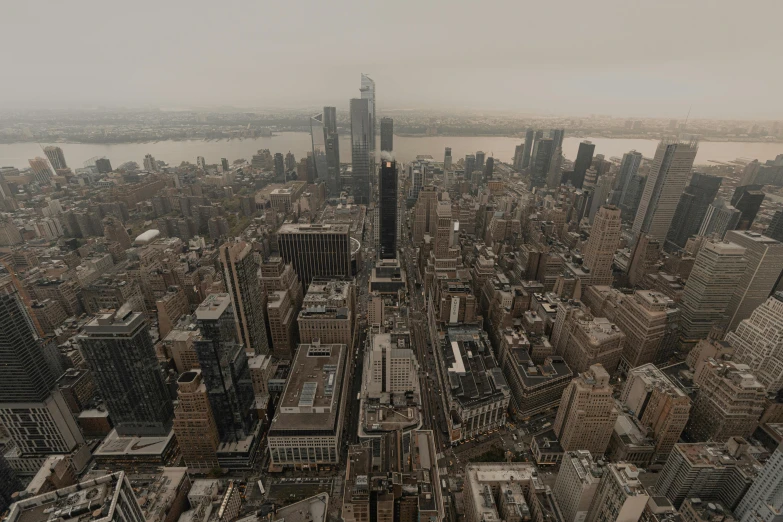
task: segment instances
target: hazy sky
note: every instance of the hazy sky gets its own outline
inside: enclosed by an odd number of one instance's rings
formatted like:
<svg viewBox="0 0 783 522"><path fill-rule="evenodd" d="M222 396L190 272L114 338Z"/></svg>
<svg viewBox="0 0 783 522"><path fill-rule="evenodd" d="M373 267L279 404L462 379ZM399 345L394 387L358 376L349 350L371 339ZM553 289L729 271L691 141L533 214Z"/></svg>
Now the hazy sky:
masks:
<svg viewBox="0 0 783 522"><path fill-rule="evenodd" d="M4 76L0 84L0 104L25 106L78 104L187 106L223 104L262 107L347 106L347 99L358 96L360 71L370 74L376 80L378 108L441 108L502 109L569 114L601 113L625 116L684 117L691 105L693 117L783 119L783 0L485 0L480 2L427 0L349 1L198 0L66 1L4 0L0 22L0 62Z"/></svg>

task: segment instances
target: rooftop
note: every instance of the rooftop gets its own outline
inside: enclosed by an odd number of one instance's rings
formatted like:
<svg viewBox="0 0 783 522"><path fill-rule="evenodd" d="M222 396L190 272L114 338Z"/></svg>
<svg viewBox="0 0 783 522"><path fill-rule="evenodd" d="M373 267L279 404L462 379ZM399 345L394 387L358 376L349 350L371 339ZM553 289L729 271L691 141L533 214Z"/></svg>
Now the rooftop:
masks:
<svg viewBox="0 0 783 522"><path fill-rule="evenodd" d="M450 381L451 395L464 406L475 402L496 400L500 395L509 393L507 383L491 352L486 334L482 329L473 327L457 327L447 329L445 337L440 347L445 364L448 368L448 377Z"/></svg>
<svg viewBox="0 0 783 522"><path fill-rule="evenodd" d="M327 516L329 501L329 495L326 493L320 493L312 497L278 509L272 519L273 521L298 522L325 522Z"/></svg>
<svg viewBox="0 0 783 522"><path fill-rule="evenodd" d="M228 293L221 293L219 294L209 294L206 298L199 306L196 311L196 316L197 320L216 320L220 318L225 311L231 304L231 299Z"/></svg>
<svg viewBox="0 0 783 522"><path fill-rule="evenodd" d="M284 223L280 228L278 234L290 234L294 233L299 234L319 234L323 233L348 234L350 230L350 225L341 223L337 224L332 223L326 224L304 224Z"/></svg>

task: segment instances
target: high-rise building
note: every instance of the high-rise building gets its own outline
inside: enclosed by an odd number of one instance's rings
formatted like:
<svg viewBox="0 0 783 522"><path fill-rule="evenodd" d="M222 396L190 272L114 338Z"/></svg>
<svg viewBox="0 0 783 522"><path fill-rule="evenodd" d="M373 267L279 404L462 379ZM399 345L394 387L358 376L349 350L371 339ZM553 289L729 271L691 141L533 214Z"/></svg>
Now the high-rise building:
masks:
<svg viewBox="0 0 783 522"><path fill-rule="evenodd" d="M274 154L274 167L275 177L279 180L285 180L286 176L286 171L284 159L283 154L278 152Z"/></svg>
<svg viewBox="0 0 783 522"><path fill-rule="evenodd" d="M476 159L476 163L475 170L483 171L485 162L486 154L482 151L477 151L475 154Z"/></svg>
<svg viewBox="0 0 783 522"><path fill-rule="evenodd" d="M230 166L228 161L227 158L221 158L221 166L224 172L228 172L230 170Z"/></svg>
<svg viewBox="0 0 783 522"><path fill-rule="evenodd" d="M612 274L612 267L615 252L620 242L621 222L620 211L616 206L602 205L598 211L590 231L590 237L585 246L583 265L590 269L590 283L596 285L611 285L613 279Z"/></svg>
<svg viewBox="0 0 783 522"><path fill-rule="evenodd" d="M654 157L632 228L635 235L646 234L662 242L665 240L673 219L682 192L691 174L691 170L698 150L698 144L695 140L686 143L675 140L662 140L659 144Z"/></svg>
<svg viewBox="0 0 783 522"><path fill-rule="evenodd" d="M494 157L490 157L486 159L484 170L484 180L491 180L493 176L494 170Z"/></svg>
<svg viewBox="0 0 783 522"><path fill-rule="evenodd" d="M234 312L239 341L243 344L246 351L250 353L267 354L269 350L264 314L265 304L258 276L258 264L253 253L252 245L243 241L230 241L221 245L219 253L225 284L234 306Z"/></svg>
<svg viewBox="0 0 783 522"><path fill-rule="evenodd" d="M279 251L284 261L291 264L303 285L308 286L314 277L336 278L347 279L352 276L352 262L354 246L350 234L350 226L343 224L287 224L282 225L278 232L278 239Z"/></svg>
<svg viewBox="0 0 783 522"><path fill-rule="evenodd" d="M449 146L445 148L444 163L444 171L448 171L451 170L452 166L452 150Z"/></svg>
<svg viewBox="0 0 783 522"><path fill-rule="evenodd" d="M435 186L429 185L422 188L419 194L414 211L413 238L414 245L419 245L426 235L434 236L437 222L436 217L436 209L438 205L438 192Z"/></svg>
<svg viewBox="0 0 783 522"><path fill-rule="evenodd" d="M380 191L379 198L379 236L380 240L379 257L383 259L394 259L397 255L397 235L398 207L397 190L398 186L397 179L397 166L395 160L382 159L381 164L379 186Z"/></svg>
<svg viewBox="0 0 783 522"><path fill-rule="evenodd" d="M764 234L768 237L775 239L775 240L783 242L783 210L779 210L774 213L772 217L769 225Z"/></svg>
<svg viewBox="0 0 783 522"><path fill-rule="evenodd" d="M712 237L719 239L723 239L727 231L736 229L742 213L722 199L718 199L709 205L704 219L698 233L699 236Z"/></svg>
<svg viewBox="0 0 783 522"><path fill-rule="evenodd" d="M658 261L661 250L661 241L654 239L648 235L644 234L638 237L632 249L631 261L628 270L629 283L633 287L643 285L646 276L653 271Z"/></svg>
<svg viewBox="0 0 783 522"><path fill-rule="evenodd" d="M535 132L533 129L527 129L526 134L525 140L524 147L522 154L521 168L526 168L530 165L530 160L533 147Z"/></svg>
<svg viewBox="0 0 783 522"><path fill-rule="evenodd" d="M246 353L238 342L237 331L235 325L235 311L230 296L226 294L211 294L198 306L195 316L202 337L194 339L194 348L198 357L200 369L221 442L236 442L244 439L250 435L257 418L252 408L255 397Z"/></svg>
<svg viewBox="0 0 783 522"><path fill-rule="evenodd" d="M595 146L591 141L582 141L579 146L576 158L574 163L573 184L575 188L582 188L586 174L592 163Z"/></svg>
<svg viewBox="0 0 783 522"><path fill-rule="evenodd" d="M14 470L2 454L0 454L0 513L4 513L15 499L13 497L14 493L23 491L25 489L19 479L18 479Z"/></svg>
<svg viewBox="0 0 783 522"><path fill-rule="evenodd" d="M146 154L143 161L143 165L145 170L151 172L158 172L158 164L155 158L150 154Z"/></svg>
<svg viewBox="0 0 783 522"><path fill-rule="evenodd" d="M551 162L554 151L554 143L552 139L548 138L542 138L537 140L533 150L531 162L532 169L531 172L531 187L541 187L545 185Z"/></svg>
<svg viewBox="0 0 783 522"><path fill-rule="evenodd" d="M651 363L634 368L628 372L628 377L621 395L621 402L628 410L629 414L639 420L641 425L649 429L648 433L654 441L655 453L652 462L664 462L678 441L688 421L691 404L690 398L661 371Z"/></svg>
<svg viewBox="0 0 783 522"><path fill-rule="evenodd" d="M343 344L350 348L353 343L355 316L355 286L349 281L331 280L313 282L309 285L297 320L300 342L307 343L318 341L328 344Z"/></svg>
<svg viewBox="0 0 783 522"><path fill-rule="evenodd" d="M362 74L360 87L361 99L367 100L369 120L369 132L368 136L371 161L374 161L374 157L376 149L376 128L377 124L376 113L376 104L375 81L365 74Z"/></svg>
<svg viewBox="0 0 783 522"><path fill-rule="evenodd" d="M626 462L620 462L607 464L588 512L585 522L627 522L639 520L650 497L639 479L639 471L637 467Z"/></svg>
<svg viewBox="0 0 783 522"><path fill-rule="evenodd" d="M658 476L654 488L656 493L665 496L678 509L687 498L699 498L705 500L717 500L732 509L737 505L753 481L758 463L748 452L749 444L743 439L734 437L726 441L687 444L679 443L675 445L663 469Z"/></svg>
<svg viewBox="0 0 783 522"><path fill-rule="evenodd" d="M780 520L783 509L783 447L779 446L772 454L740 502L735 511L738 520L742 522L771 522Z"/></svg>
<svg viewBox="0 0 783 522"><path fill-rule="evenodd" d="M564 451L586 450L597 455L603 455L608 445L618 414L612 394L613 390L606 370L600 365L592 365L586 372L578 374L564 391L553 427L555 433Z"/></svg>
<svg viewBox="0 0 783 522"><path fill-rule="evenodd" d="M765 197L762 185L748 185L737 187L731 199L731 205L740 211L741 215L736 227L737 230L749 230L754 221L762 203Z"/></svg>
<svg viewBox="0 0 783 522"><path fill-rule="evenodd" d="M30 166L33 174L34 180L40 184L48 184L51 178L55 174L51 168L47 159L41 157L37 157L28 160Z"/></svg>
<svg viewBox="0 0 783 522"><path fill-rule="evenodd" d="M197 156L197 167L202 170L206 170L206 165L205 158L202 156Z"/></svg>
<svg viewBox="0 0 783 522"><path fill-rule="evenodd" d="M351 140L353 192L355 203L368 205L370 197L371 155L371 142L372 136L371 113L368 99L350 99Z"/></svg>
<svg viewBox="0 0 783 522"><path fill-rule="evenodd" d="M744 274L747 263L745 257L745 248L733 243L710 240L704 243L698 253L684 290L680 306L682 312L681 319L681 341L687 344L697 342L708 337L714 325L722 321L740 279Z"/></svg>
<svg viewBox="0 0 783 522"><path fill-rule="evenodd" d="M393 119L388 117L381 118L380 126L380 130L381 134L380 138L380 142L381 152L385 151L389 152L393 151Z"/></svg>
<svg viewBox="0 0 783 522"><path fill-rule="evenodd" d="M594 317L588 313L584 306L578 302L574 305L567 302L559 302L551 341L555 354L562 356L570 368L576 373L588 371L590 367L597 364L602 365L606 372L613 372L617 369L624 346L626 336L616 325L604 317Z"/></svg>
<svg viewBox="0 0 783 522"><path fill-rule="evenodd" d="M413 350L408 347L404 348L398 345L399 336L388 333L374 333L371 338L371 346L368 350L369 362L367 367L369 371L365 384L368 395L373 398L380 398L383 393L402 393L411 392L418 389L418 364Z"/></svg>
<svg viewBox="0 0 783 522"><path fill-rule="evenodd" d="M220 467L217 456L217 452L220 441L219 435L212 412L206 386L203 381L200 369L182 373L178 380L177 402L173 427L184 463L192 473L208 473Z"/></svg>
<svg viewBox="0 0 783 522"><path fill-rule="evenodd" d="M282 290L270 290L266 292L267 297L266 311L271 342L271 348L270 352L280 359L290 360L293 356L296 346L296 319L299 309L289 289Z"/></svg>
<svg viewBox="0 0 783 522"><path fill-rule="evenodd" d="M296 170L297 166L297 162L293 153L289 151L285 156L284 161L284 171L292 171Z"/></svg>
<svg viewBox="0 0 783 522"><path fill-rule="evenodd" d="M58 146L46 146L43 150L51 165L55 170L64 169L68 168L64 155L63 150Z"/></svg>
<svg viewBox="0 0 783 522"><path fill-rule="evenodd" d="M341 189L340 168L339 138L337 128L337 123L336 108L327 106L323 110L324 137L326 150L327 170L327 185L330 195L335 197L339 195Z"/></svg>
<svg viewBox="0 0 783 522"><path fill-rule="evenodd" d="M772 294L783 272L783 244L775 240L755 232L733 230L726 233L725 240L745 248L745 258L747 262L745 270L727 307L726 314L729 318L728 331L736 328L740 321L746 318Z"/></svg>
<svg viewBox="0 0 783 522"><path fill-rule="evenodd" d="M464 167L464 177L468 180L472 179L473 172L476 170L476 159L474 154L469 154L465 156Z"/></svg>
<svg viewBox="0 0 783 522"><path fill-rule="evenodd" d="M679 325L680 311L673 300L658 292L647 290L638 290L631 296L625 296L618 308L614 319L618 327L626 336L623 352L621 356L620 367L623 371L653 362L665 362L679 336Z"/></svg>
<svg viewBox="0 0 783 522"><path fill-rule="evenodd" d="M323 121L323 114L319 114L310 118L312 153L312 165L314 170L313 174L313 182L321 182L328 183L329 177L328 160L326 140L326 133Z"/></svg>
<svg viewBox="0 0 783 522"><path fill-rule="evenodd" d="M555 149L562 148L565 133L565 129L550 129L550 133L549 137L553 139Z"/></svg>
<svg viewBox="0 0 783 522"><path fill-rule="evenodd" d="M749 318L743 319L738 325L735 330L728 333L726 340L735 349L734 358L737 362L748 365L765 388L772 394L783 387L783 292L777 292L753 311Z"/></svg>
<svg viewBox="0 0 783 522"><path fill-rule="evenodd" d="M117 433L122 436L166 436L172 427L173 412L172 403L157 358L154 345L148 330L148 325L142 313L132 312L130 307L124 306L118 310L101 313L83 327L83 331L78 337L79 344L97 386L105 402Z"/></svg>
<svg viewBox="0 0 783 522"><path fill-rule="evenodd" d="M95 164L99 174L103 174L112 172L112 167L109 159L104 157L105 158L100 158L96 159Z"/></svg>
<svg viewBox="0 0 783 522"><path fill-rule="evenodd" d="M689 184L681 196L670 227L668 231L666 241L664 245L667 251L676 251L684 248L689 238L697 234L706 216L708 208L715 198L721 185L722 177L699 173L694 173Z"/></svg>
<svg viewBox="0 0 783 522"><path fill-rule="evenodd" d="M602 476L606 469L598 465L589 451L577 450L565 454L558 472L553 490L554 497L563 516L563 521L574 522L583 522L586 517Z"/></svg>
<svg viewBox="0 0 783 522"><path fill-rule="evenodd" d="M749 370L748 366L730 361L724 362L711 359L706 362L695 383L699 385L699 392L694 402L685 433L691 441L724 441L732 437L749 438L758 426L758 421L765 409L766 389Z"/></svg>
<svg viewBox="0 0 783 522"><path fill-rule="evenodd" d="M631 181L637 174L643 158L642 154L634 150L624 154L615 181L613 197L613 202L618 205L622 204L631 186Z"/></svg>

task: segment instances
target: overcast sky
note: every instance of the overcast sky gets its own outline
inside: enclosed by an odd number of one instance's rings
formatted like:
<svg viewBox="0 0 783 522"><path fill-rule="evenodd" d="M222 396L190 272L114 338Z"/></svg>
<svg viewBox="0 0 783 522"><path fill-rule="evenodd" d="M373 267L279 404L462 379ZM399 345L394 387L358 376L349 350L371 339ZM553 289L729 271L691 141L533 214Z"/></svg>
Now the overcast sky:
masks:
<svg viewBox="0 0 783 522"><path fill-rule="evenodd" d="M221 104L260 107L347 106L347 99L358 96L360 72L368 73L376 80L378 108L432 108L501 109L560 114L611 114L621 116L684 117L691 105L693 117L783 119L783 0L515 0L470 2L457 0L317 1L301 2L296 0L66 1L4 0L0 22L0 104L34 106L79 104L184 106Z"/></svg>

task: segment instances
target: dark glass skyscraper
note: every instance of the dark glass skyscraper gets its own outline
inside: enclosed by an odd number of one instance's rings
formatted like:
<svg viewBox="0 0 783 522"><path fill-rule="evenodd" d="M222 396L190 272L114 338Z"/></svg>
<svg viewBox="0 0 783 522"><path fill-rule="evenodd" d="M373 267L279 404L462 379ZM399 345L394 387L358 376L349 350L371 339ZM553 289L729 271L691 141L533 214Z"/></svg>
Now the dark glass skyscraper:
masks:
<svg viewBox="0 0 783 522"><path fill-rule="evenodd" d="M574 167L572 179L573 185L577 188L582 188L587 170L589 169L592 163L595 145L588 141L582 141L579 146L577 156L574 163Z"/></svg>
<svg viewBox="0 0 783 522"><path fill-rule="evenodd" d="M697 234L706 215L708 207L713 201L717 194L721 184L722 178L715 176L699 173L694 173L689 184L681 196L670 227L667 236L664 248L668 251L674 251L684 248L689 238Z"/></svg>
<svg viewBox="0 0 783 522"><path fill-rule="evenodd" d="M336 107L324 107L323 120L327 170L327 187L330 194L334 197L338 196L341 190L340 167L339 138L337 130Z"/></svg>
<svg viewBox="0 0 783 522"><path fill-rule="evenodd" d="M313 180L317 182L328 182L328 163L326 151L326 136L325 127L323 121L324 114L319 114L310 118L311 133L312 153Z"/></svg>
<svg viewBox="0 0 783 522"><path fill-rule="evenodd" d="M358 204L368 204L370 197L370 175L371 163L370 156L371 152L370 145L371 137L369 103L367 99L350 99L350 106L351 130L352 173L354 202Z"/></svg>
<svg viewBox="0 0 783 522"><path fill-rule="evenodd" d="M486 154L482 151L477 151L475 155L476 159L476 170L484 171L485 156L486 158Z"/></svg>
<svg viewBox="0 0 783 522"><path fill-rule="evenodd" d="M759 185L746 185L737 187L731 199L731 204L742 213L736 228L738 230L749 230L756 216L765 197L764 193L762 190L763 186Z"/></svg>
<svg viewBox="0 0 783 522"><path fill-rule="evenodd" d="M173 414L172 402L165 384L145 318L141 313L132 312L129 306L123 306L117 312L102 313L84 326L83 332L78 338L80 346L101 395L105 401L116 430L120 435L141 436L165 436L172 428Z"/></svg>
<svg viewBox="0 0 783 522"><path fill-rule="evenodd" d="M274 153L274 165L275 175L277 179L284 180L285 178L285 169L284 158L282 153Z"/></svg>
<svg viewBox="0 0 783 522"><path fill-rule="evenodd" d="M255 423L255 418L252 406L255 398L249 371L247 356L241 344L237 342L235 323L235 314L231 297L227 294L210 294L196 311L196 319L202 336L194 341L194 346L198 359L210 404L219 434L222 442L235 442L249 436Z"/></svg>
<svg viewBox="0 0 783 522"><path fill-rule="evenodd" d="M382 152L385 151L389 152L393 151L393 119L386 117L381 119L380 126L381 135L380 140L380 147Z"/></svg>
<svg viewBox="0 0 783 522"><path fill-rule="evenodd" d="M490 157L486 159L484 170L484 176L486 180L488 180L492 179L493 174L494 170L494 157Z"/></svg>
<svg viewBox="0 0 783 522"><path fill-rule="evenodd" d="M533 152L531 175L531 188L540 187L545 185L551 162L554 151L553 147L554 141L550 138L541 138L536 141Z"/></svg>
<svg viewBox="0 0 783 522"><path fill-rule="evenodd" d="M371 159L374 163L375 158L376 142L376 127L377 123L376 116L376 103L375 82L368 76L362 73L360 89L361 98L367 101L369 125L369 135L368 133L369 149Z"/></svg>
<svg viewBox="0 0 783 522"><path fill-rule="evenodd" d="M522 155L521 168L526 168L529 166L530 162L533 144L535 132L534 129L527 129L526 134L523 152Z"/></svg>
<svg viewBox="0 0 783 522"><path fill-rule="evenodd" d="M783 242L783 209L775 212L765 233L766 236L781 242Z"/></svg>
<svg viewBox="0 0 783 522"><path fill-rule="evenodd" d="M380 242L379 257L382 259L392 259L396 258L397 248L397 215L398 211L397 188L397 169L395 160L382 159L381 164L379 188L380 188L379 211L379 234Z"/></svg>
<svg viewBox="0 0 783 522"><path fill-rule="evenodd" d="M612 203L619 206L627 194L632 178L637 174L643 158L642 154L634 150L624 154L622 160L615 182Z"/></svg>

